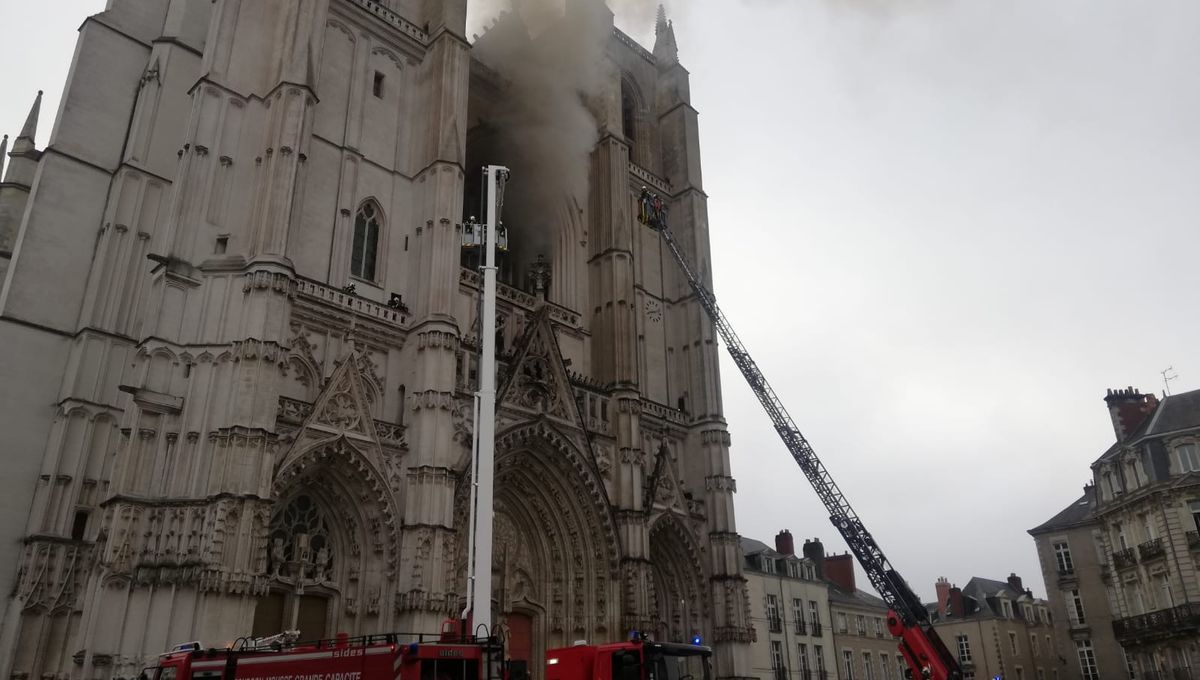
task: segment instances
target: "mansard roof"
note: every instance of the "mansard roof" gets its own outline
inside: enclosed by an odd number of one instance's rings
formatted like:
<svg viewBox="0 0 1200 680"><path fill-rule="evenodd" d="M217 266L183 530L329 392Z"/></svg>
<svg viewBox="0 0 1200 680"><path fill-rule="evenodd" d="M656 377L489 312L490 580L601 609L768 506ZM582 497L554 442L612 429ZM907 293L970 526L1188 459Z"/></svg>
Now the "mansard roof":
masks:
<svg viewBox="0 0 1200 680"><path fill-rule="evenodd" d="M885 610L889 609L886 602L877 596L859 589L850 592L831 582L827 581L829 598L831 603L873 608Z"/></svg>
<svg viewBox="0 0 1200 680"><path fill-rule="evenodd" d="M1165 396L1153 413L1135 435L1134 440L1149 437L1160 436L1189 429L1200 428L1200 389L1180 394Z"/></svg>
<svg viewBox="0 0 1200 680"><path fill-rule="evenodd" d="M1032 535L1049 532L1055 530L1069 528L1087 522L1092 519L1092 513L1095 508L1092 492L1085 492L1081 497L1044 523L1028 531Z"/></svg>

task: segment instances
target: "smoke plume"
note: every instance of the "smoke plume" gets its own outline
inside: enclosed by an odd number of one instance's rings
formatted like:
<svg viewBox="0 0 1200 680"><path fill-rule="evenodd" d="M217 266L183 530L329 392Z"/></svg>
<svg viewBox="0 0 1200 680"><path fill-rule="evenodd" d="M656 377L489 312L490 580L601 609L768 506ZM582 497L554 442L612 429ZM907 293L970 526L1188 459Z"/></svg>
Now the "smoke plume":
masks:
<svg viewBox="0 0 1200 680"><path fill-rule="evenodd" d="M505 163L512 171L512 180L505 199L504 216L517 253L551 255L556 228L566 211L587 205L590 155L598 139L599 124L589 103L599 102L606 93L612 74L605 54L613 26L613 12L603 0L517 0L513 3L492 1L482 11L506 11L475 41L474 54L483 63L498 73L506 83L503 95L485 115L486 141L480 140L487 162ZM613 9L644 17L652 28L656 3L650 0L612 0ZM472 24L477 25L481 5L474 5ZM517 262L517 272L523 271L526 262Z"/></svg>

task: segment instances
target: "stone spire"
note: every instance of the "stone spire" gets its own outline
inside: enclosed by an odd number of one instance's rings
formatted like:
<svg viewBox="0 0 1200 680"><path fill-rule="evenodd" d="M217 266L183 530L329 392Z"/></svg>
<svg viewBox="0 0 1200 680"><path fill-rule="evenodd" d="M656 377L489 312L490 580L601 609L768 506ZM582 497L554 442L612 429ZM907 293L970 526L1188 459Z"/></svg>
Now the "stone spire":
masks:
<svg viewBox="0 0 1200 680"><path fill-rule="evenodd" d="M39 90L23 127L13 144L13 153L16 154L25 152L35 148L34 142L36 135L43 93L43 91Z"/></svg>
<svg viewBox="0 0 1200 680"><path fill-rule="evenodd" d="M8 135L3 135L3 137L0 141L0 178L3 178L3 171L6 160L8 145Z"/></svg>
<svg viewBox="0 0 1200 680"><path fill-rule="evenodd" d="M15 183L27 188L31 186L40 154L36 150L35 141L43 93L39 90L36 98L20 133L13 142L9 161L4 177L4 183Z"/></svg>
<svg viewBox="0 0 1200 680"><path fill-rule="evenodd" d="M663 65L678 63L678 49L672 23L667 19L665 7L659 4L655 33L656 37L653 53L657 60Z"/></svg>

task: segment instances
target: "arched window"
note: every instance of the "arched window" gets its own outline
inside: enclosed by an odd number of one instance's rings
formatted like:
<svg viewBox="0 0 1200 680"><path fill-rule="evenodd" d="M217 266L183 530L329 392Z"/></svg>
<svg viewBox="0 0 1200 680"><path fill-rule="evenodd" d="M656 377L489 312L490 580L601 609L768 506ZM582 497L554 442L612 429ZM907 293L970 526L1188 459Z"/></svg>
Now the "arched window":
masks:
<svg viewBox="0 0 1200 680"><path fill-rule="evenodd" d="M312 580L319 583L325 580L331 568L334 557L329 524L323 512L310 496L302 494L297 496L281 509L277 509L272 521L272 530L270 535L269 556L274 575L303 580Z"/></svg>
<svg viewBox="0 0 1200 680"><path fill-rule="evenodd" d="M635 143L637 139L637 120L638 104L630 83L622 79L621 94L621 102L623 133L626 139L631 145Z"/></svg>
<svg viewBox="0 0 1200 680"><path fill-rule="evenodd" d="M351 274L356 277L372 281L376 280L377 257L382 218L380 208L372 201L366 201L361 205L356 214L354 224L351 270Z"/></svg>

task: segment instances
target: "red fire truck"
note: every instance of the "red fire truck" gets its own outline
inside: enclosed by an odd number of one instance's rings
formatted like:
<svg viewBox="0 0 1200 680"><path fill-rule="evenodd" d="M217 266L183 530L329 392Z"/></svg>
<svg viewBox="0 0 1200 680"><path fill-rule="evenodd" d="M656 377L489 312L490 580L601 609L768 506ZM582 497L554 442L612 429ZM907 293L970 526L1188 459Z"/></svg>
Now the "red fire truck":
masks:
<svg viewBox="0 0 1200 680"><path fill-rule="evenodd" d="M143 671L141 680L506 680L502 645L496 638L463 638L453 625L437 635L380 634L353 638L343 634L333 639L298 643L284 635L258 640L243 639L228 648L207 650L199 643L183 644L160 656L157 665Z"/></svg>
<svg viewBox="0 0 1200 680"><path fill-rule="evenodd" d="M547 651L545 680L711 680L711 648L701 645L698 638L687 644L650 641L635 633L630 641L610 644L592 645L583 644Z"/></svg>

